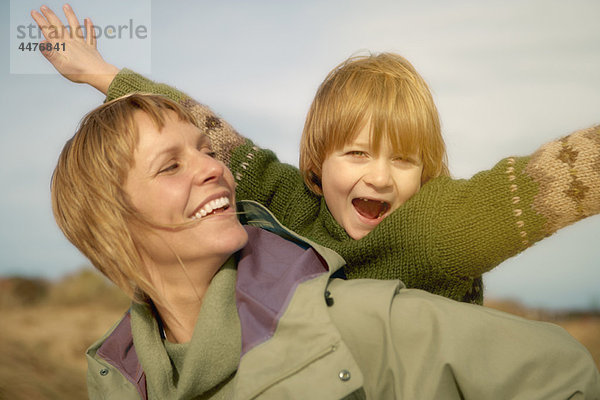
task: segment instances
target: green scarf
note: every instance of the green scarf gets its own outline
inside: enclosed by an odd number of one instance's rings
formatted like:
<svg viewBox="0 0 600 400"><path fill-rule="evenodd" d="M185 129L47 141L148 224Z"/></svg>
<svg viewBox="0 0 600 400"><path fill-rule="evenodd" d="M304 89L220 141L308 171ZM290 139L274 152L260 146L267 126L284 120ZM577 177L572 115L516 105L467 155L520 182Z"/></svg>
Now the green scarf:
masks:
<svg viewBox="0 0 600 400"><path fill-rule="evenodd" d="M231 398L234 378L239 361L241 350L241 329L235 301L236 269L235 259L231 257L213 278L204 296L202 305L191 341L184 344L174 344L162 339L159 330L159 326L150 306L146 304L133 304L131 311L131 322L134 344L141 364L145 372L149 399L212 399Z"/></svg>

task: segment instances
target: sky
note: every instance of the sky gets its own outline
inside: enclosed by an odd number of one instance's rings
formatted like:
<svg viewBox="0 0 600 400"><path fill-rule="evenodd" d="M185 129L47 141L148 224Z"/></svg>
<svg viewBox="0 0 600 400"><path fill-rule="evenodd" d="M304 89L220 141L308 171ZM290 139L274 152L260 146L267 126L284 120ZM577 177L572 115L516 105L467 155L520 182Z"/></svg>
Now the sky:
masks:
<svg viewBox="0 0 600 400"><path fill-rule="evenodd" d="M408 1L315 1L289 2L267 1L151 1L147 0L88 2L77 0L70 3L80 19L89 16L102 31L98 46L105 59L121 68L126 67L183 90L227 119L237 130L260 145L274 150L283 161L297 165L298 147L306 111L319 84L333 67L355 53L395 51L409 59L430 85L440 113L452 176L465 179L510 155L528 155L544 143L600 122L600 30L597 23L600 7L598 0ZM2 33L0 44L0 82L2 89L0 155L4 168L0 168L0 276L25 275L56 279L90 263L61 235L52 218L49 191L50 176L63 145L73 134L82 116L103 101L103 96L90 87L70 82L59 76L39 53L18 50L18 44L39 41L34 35L19 35L32 21L28 13L43 3L27 0L0 0ZM487 297L514 299L530 306L556 309L579 308L600 308L600 217L594 216L567 227L484 275ZM146 37L131 37L126 30L116 37L110 26L146 27ZM46 3L64 19L59 0Z"/></svg>

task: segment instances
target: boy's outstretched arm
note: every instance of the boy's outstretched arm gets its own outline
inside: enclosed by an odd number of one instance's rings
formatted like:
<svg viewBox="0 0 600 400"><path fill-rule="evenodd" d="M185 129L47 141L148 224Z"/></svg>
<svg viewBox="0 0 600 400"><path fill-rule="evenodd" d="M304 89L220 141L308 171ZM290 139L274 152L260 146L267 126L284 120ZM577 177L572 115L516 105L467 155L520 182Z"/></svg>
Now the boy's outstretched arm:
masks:
<svg viewBox="0 0 600 400"><path fill-rule="evenodd" d="M52 44L65 43L65 51L43 51L41 52L60 74L72 82L88 84L106 95L108 101L126 94L136 92L144 92L161 94L183 105L194 113L198 126L206 128L207 133L211 138L217 157L228 162L230 149L243 142L243 138L236 133L229 125L220 120L206 107L199 104L181 92L166 85L157 84L138 75L129 70L120 71L117 67L105 61L97 49L97 41L91 20L87 17L84 22L86 35L70 5L66 4L62 7L68 22L68 29L50 8L41 6L41 13L34 10L30 14L40 28L47 42ZM117 75L119 79L114 82Z"/></svg>
<svg viewBox="0 0 600 400"><path fill-rule="evenodd" d="M481 172L469 179L436 178L427 183L415 196L380 224L378 238L389 238L388 246L396 241L404 251L400 253L389 250L382 243L380 257L386 265L377 277L384 277L384 273L396 263L405 270L393 272L402 275L407 286L420 288L455 299L463 299L472 283L497 265L564 227L586 217L600 213L600 126L574 132L563 138L547 143L530 156L505 158L488 171ZM471 293L477 300L481 302L481 293ZM351 269L350 275L359 275L363 272ZM345 256L349 264L353 264L352 258ZM378 241L373 240L372 246L377 246Z"/></svg>
<svg viewBox="0 0 600 400"><path fill-rule="evenodd" d="M49 50L41 52L55 68L59 72L66 78L77 83L86 83L106 94L110 84L118 72L118 68L103 59L97 49L97 43L92 23L89 18L85 18L85 35L73 10L69 5L65 3L63 10L68 21L69 29L67 29L51 9L45 6L41 6L41 14L34 9L30 14L40 28L46 40L44 42L52 44L65 43L64 51Z"/></svg>
<svg viewBox="0 0 600 400"><path fill-rule="evenodd" d="M66 78L77 83L87 83L105 94L108 101L136 91L163 95L181 104L194 115L197 125L209 136L217 158L226 163L235 175L238 186L238 199L249 199L257 201L268 207L280 220L290 223L288 208L296 203L290 199L311 195L305 187L298 170L292 166L281 164L272 152L257 148L253 143L237 133L224 119L220 118L207 107L201 104L177 89L164 84L156 83L128 69L121 70L104 60L98 51L91 20L85 18L85 29L90 33L85 36L74 12L68 4L62 7L71 31L67 30L55 13L45 6L41 8L41 13L32 10L31 15L50 43L65 42L65 51L58 52L52 51L43 53L50 63ZM253 173L248 167L250 162L261 165L259 175ZM309 218L305 206L302 220ZM263 179L263 175L268 175L270 179ZM315 202L313 209L319 206ZM280 190L282 186L287 190Z"/></svg>

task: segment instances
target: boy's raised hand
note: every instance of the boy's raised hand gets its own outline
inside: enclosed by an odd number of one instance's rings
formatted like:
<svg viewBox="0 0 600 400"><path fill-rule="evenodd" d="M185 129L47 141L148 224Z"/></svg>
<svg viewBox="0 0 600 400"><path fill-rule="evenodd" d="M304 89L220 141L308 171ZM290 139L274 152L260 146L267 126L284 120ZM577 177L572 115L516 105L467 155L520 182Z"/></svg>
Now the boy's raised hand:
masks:
<svg viewBox="0 0 600 400"><path fill-rule="evenodd" d="M67 19L70 29L66 28L52 10L45 6L40 7L41 14L34 9L30 14L40 28L46 40L42 43L48 43L53 46L39 46L50 50L41 50L42 53L60 74L70 80L77 83L86 83L106 94L111 83L119 69L113 65L104 61L97 49L97 44L92 22L89 18L84 19L86 36L70 5L64 4L63 10Z"/></svg>

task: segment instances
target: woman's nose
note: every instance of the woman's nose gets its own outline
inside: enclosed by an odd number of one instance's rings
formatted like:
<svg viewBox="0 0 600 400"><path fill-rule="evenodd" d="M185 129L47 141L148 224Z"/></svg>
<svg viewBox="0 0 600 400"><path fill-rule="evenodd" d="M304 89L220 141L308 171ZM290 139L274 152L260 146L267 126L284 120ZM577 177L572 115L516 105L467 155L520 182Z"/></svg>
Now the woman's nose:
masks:
<svg viewBox="0 0 600 400"><path fill-rule="evenodd" d="M388 162L381 158L372 160L367 166L367 170L364 176L364 180L367 184L377 188L385 188L392 185L390 166Z"/></svg>
<svg viewBox="0 0 600 400"><path fill-rule="evenodd" d="M219 181L223 175L223 172L225 167L223 163L204 153L200 153L195 156L192 163L194 176L194 183L198 185L214 181Z"/></svg>

